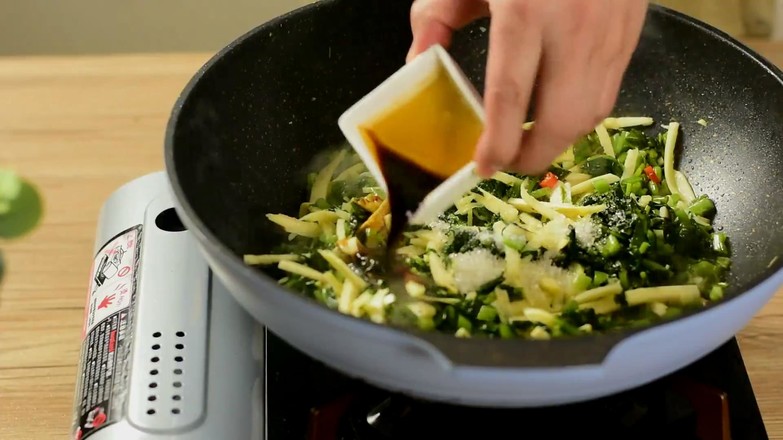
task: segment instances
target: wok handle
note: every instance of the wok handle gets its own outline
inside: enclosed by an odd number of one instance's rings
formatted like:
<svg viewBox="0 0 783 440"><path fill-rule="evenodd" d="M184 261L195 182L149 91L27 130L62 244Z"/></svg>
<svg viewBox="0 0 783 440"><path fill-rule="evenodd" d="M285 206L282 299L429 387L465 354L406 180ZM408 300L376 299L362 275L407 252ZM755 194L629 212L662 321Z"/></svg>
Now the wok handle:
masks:
<svg viewBox="0 0 783 440"><path fill-rule="evenodd" d="M628 334L615 334L593 335L563 339L541 340L508 340L479 338L467 339L457 338L451 335L436 333L416 332L408 344L407 352L430 356L443 366L454 367L535 368L600 365L610 353Z"/></svg>

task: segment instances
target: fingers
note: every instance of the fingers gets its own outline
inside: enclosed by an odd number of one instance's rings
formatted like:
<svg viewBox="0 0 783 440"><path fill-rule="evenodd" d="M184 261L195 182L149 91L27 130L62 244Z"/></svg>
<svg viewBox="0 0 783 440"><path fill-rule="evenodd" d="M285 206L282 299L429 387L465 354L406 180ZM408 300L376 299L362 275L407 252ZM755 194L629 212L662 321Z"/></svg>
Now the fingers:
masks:
<svg viewBox="0 0 783 440"><path fill-rule="evenodd" d="M539 174L545 171L557 155L577 138L591 131L600 119L596 109L598 101L604 89L604 82L600 68L596 69L594 46L598 43L572 34L577 31L574 23L564 23L565 28L570 28L571 34L567 36L550 33L545 45L540 78L536 99L535 126L523 143L514 165L516 169L528 174ZM588 28L580 32L589 33Z"/></svg>
<svg viewBox="0 0 783 440"><path fill-rule="evenodd" d="M598 95L603 91L603 82L589 86L585 84L592 79L587 78L581 64L575 63L563 70L552 72L558 64L547 57L543 68L536 105L535 125L524 140L514 164L514 168L522 173L535 175L543 173L563 150L576 139L591 131L600 120L595 110Z"/></svg>
<svg viewBox="0 0 783 440"><path fill-rule="evenodd" d="M625 72L640 38L641 30L645 20L648 3L646 0L627 0L627 6L623 19L618 21L610 34L615 36L609 39L603 46L603 63L607 66L604 80L603 91L598 103L599 113L606 116L611 112L615 105Z"/></svg>
<svg viewBox="0 0 783 440"><path fill-rule="evenodd" d="M646 13L648 0L416 0L411 10L412 44L407 57L407 62L434 44L449 47L453 32L474 20L491 13L492 19L484 96L486 125L474 157L480 175L486 178L499 169L512 169L528 174L542 173L562 151L579 137L591 131L613 108L630 58L638 42ZM523 136L521 126L527 115L533 87L537 74L541 77L536 99L536 123L532 131Z"/></svg>
<svg viewBox="0 0 783 440"><path fill-rule="evenodd" d="M512 164L519 150L522 134L521 125L526 116L531 93L538 69L542 46L541 26L534 8L538 1L493 2L491 12L493 20L490 30L490 51L488 56L484 95L484 103L486 114L486 123L484 132L478 145L475 160L477 164L477 172L483 177L489 177L496 171L507 167Z"/></svg>
<svg viewBox="0 0 783 440"><path fill-rule="evenodd" d="M560 22L569 32L549 32L545 34L544 53L539 87L536 103L535 126L523 143L514 165L515 170L529 174L541 174L561 152L580 137L592 131L614 108L625 71L638 40L646 9L646 2L638 0L624 0L622 4L627 9L620 14L621 19L607 22L603 30L604 36L595 33L591 23L601 22L601 13L620 4L615 1L594 0L591 6L572 18L584 21L589 25L585 27L573 22Z"/></svg>
<svg viewBox="0 0 783 440"><path fill-rule="evenodd" d="M450 45L452 35L454 31L463 27L476 19L487 16L489 12L485 1L481 0L416 0L411 9L411 27L413 35L413 41L407 56L407 62L436 43L446 47Z"/></svg>

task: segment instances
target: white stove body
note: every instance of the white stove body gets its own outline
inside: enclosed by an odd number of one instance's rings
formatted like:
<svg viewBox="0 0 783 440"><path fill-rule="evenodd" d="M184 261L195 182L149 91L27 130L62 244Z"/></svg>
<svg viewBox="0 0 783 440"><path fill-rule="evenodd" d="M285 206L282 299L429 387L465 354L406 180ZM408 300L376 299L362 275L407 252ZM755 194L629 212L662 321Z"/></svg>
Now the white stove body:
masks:
<svg viewBox="0 0 783 440"><path fill-rule="evenodd" d="M118 189L104 205L99 220L94 260L85 313L85 329L74 406L74 421L70 438L89 440L227 439L260 440L265 438L264 330L237 303L212 274L190 234L182 228L174 211L167 178L162 171L136 179Z"/></svg>

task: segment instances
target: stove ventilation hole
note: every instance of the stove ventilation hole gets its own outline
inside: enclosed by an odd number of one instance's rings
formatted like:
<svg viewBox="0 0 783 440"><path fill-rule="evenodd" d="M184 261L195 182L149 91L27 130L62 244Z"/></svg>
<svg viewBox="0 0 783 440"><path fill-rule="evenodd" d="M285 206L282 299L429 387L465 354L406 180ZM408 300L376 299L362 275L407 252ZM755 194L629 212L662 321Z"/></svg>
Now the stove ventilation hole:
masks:
<svg viewBox="0 0 783 440"><path fill-rule="evenodd" d="M146 416L154 416L168 412L173 415L183 414L182 403L184 393L183 378L186 373L184 368L185 354L185 347L184 339L186 335L185 331L180 330L167 335L159 331L151 333L153 343L149 347L149 354L147 371ZM166 401L166 394L171 399Z"/></svg>
<svg viewBox="0 0 783 440"><path fill-rule="evenodd" d="M177 379L183 375L183 369L180 367L184 359L180 354L174 357L175 364L180 364L180 365L176 365L172 372L175 379ZM179 380L175 380L172 384L175 390L172 396L172 401L177 402L181 401L180 389L182 388L182 384ZM185 345L181 343L175 343L175 349L180 352L185 349ZM180 414L181 410L178 406L175 406L171 409L171 413L175 415ZM181 331L177 331L175 335L177 339L181 339L185 337L185 332Z"/></svg>
<svg viewBox="0 0 783 440"><path fill-rule="evenodd" d="M155 224L160 230L168 232L181 232L186 230L186 228L177 214L176 210L172 207L160 212L155 219Z"/></svg>

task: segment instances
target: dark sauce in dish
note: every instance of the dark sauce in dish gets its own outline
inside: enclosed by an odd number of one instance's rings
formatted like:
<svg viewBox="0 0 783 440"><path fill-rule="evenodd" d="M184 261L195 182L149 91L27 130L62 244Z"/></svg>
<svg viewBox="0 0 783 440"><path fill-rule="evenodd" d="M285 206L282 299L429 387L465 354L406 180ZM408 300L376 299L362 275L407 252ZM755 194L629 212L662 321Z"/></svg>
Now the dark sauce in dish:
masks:
<svg viewBox="0 0 783 440"><path fill-rule="evenodd" d="M414 213L423 199L433 190L445 180L402 157L378 141L374 134L368 130L365 130L366 137L372 139L380 170L385 178L388 190L387 198L389 202L391 217L391 224L387 243L390 251L395 247L401 237L401 233L407 224L408 217Z"/></svg>

